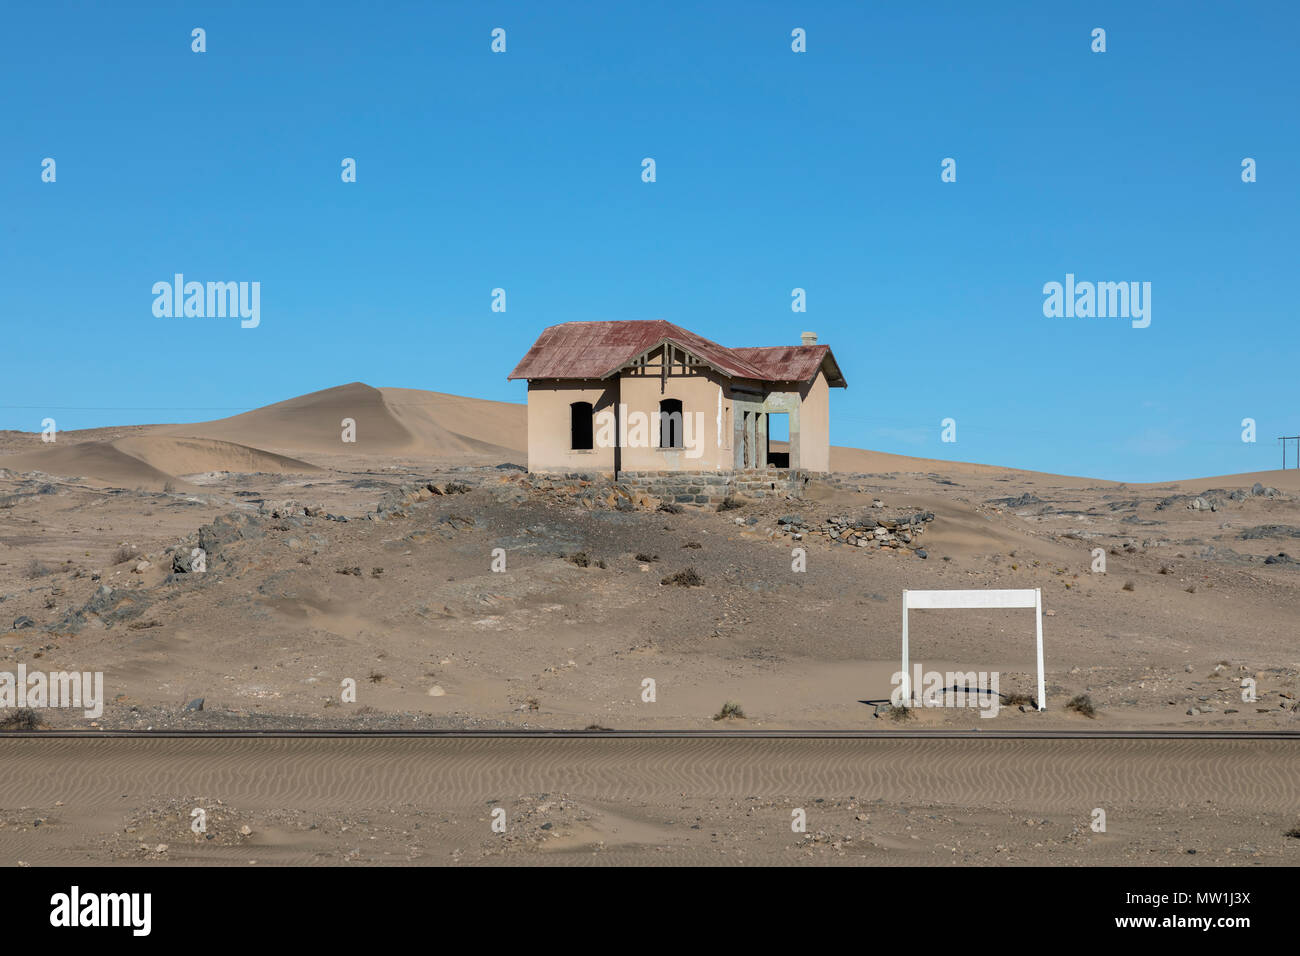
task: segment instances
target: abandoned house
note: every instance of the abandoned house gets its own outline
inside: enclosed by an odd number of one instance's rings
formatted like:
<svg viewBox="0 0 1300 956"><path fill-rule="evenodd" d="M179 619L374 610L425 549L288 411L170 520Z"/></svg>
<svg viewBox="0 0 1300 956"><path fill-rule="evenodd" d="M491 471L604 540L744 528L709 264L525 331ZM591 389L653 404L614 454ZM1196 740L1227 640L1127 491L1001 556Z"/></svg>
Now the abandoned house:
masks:
<svg viewBox="0 0 1300 956"><path fill-rule="evenodd" d="M717 471L782 468L812 472L829 472L829 388L847 386L828 345L817 345L815 334L804 332L799 346L727 348L663 320L643 321L571 322L546 328L508 378L528 380L528 469L535 472L618 473L626 472ZM777 441L772 437L777 416L785 416Z"/></svg>

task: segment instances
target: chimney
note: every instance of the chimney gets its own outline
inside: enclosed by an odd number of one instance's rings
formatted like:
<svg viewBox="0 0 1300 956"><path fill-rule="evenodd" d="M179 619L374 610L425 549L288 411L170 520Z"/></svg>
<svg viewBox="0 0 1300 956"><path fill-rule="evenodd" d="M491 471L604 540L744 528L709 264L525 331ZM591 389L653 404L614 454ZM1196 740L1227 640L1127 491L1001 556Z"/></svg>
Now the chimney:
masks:
<svg viewBox="0 0 1300 956"><path fill-rule="evenodd" d="M806 331L801 334L802 345L804 346L817 345L817 333Z"/></svg>

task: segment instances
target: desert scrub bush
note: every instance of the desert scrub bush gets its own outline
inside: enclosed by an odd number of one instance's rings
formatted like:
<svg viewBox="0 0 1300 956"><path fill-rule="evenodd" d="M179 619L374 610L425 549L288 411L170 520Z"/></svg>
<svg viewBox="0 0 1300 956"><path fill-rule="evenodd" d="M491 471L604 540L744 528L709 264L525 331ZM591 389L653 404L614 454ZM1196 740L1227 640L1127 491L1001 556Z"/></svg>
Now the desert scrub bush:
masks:
<svg viewBox="0 0 1300 956"><path fill-rule="evenodd" d="M745 719L746 716L739 702L735 701L725 701L718 713L714 715L713 720L718 721L725 719Z"/></svg>
<svg viewBox="0 0 1300 956"><path fill-rule="evenodd" d="M42 722L42 717L38 712L30 708L20 708L5 716L0 719L0 731L28 731L35 730Z"/></svg>
<svg viewBox="0 0 1300 956"><path fill-rule="evenodd" d="M24 568L24 574L27 579L31 580L47 576L54 573L52 569L33 557Z"/></svg>
<svg viewBox="0 0 1300 956"><path fill-rule="evenodd" d="M1122 590L1126 591L1131 592L1135 591L1135 583L1131 580L1127 580L1122 587Z"/></svg>
<svg viewBox="0 0 1300 956"><path fill-rule="evenodd" d="M1002 696L1004 706L1032 706L1036 707L1036 700L1030 695L1019 692L1013 692Z"/></svg>
<svg viewBox="0 0 1300 956"><path fill-rule="evenodd" d="M138 556L138 552L135 548L127 546L119 546L113 553L110 560L110 564L116 565L133 560Z"/></svg>
<svg viewBox="0 0 1300 956"><path fill-rule="evenodd" d="M681 514L683 509L674 503L670 502L661 502L656 509L657 512L672 514Z"/></svg>
<svg viewBox="0 0 1300 956"><path fill-rule="evenodd" d="M661 581L661 585L675 585L683 587L694 587L704 585L704 580L692 566L671 575L664 577Z"/></svg>
<svg viewBox="0 0 1300 956"><path fill-rule="evenodd" d="M889 713L891 719L897 721L904 721L912 718L913 714L911 708L904 706L891 706Z"/></svg>
<svg viewBox="0 0 1300 956"><path fill-rule="evenodd" d="M1065 706L1067 710L1073 711L1089 718L1095 718L1096 714L1095 706L1089 695L1085 694L1081 694L1070 699Z"/></svg>
<svg viewBox="0 0 1300 956"><path fill-rule="evenodd" d="M659 555L645 552L638 552L634 557L638 562L647 563L653 563L659 560Z"/></svg>
<svg viewBox="0 0 1300 956"><path fill-rule="evenodd" d="M743 500L729 494L719 503L716 509L717 512L723 512L733 510L741 509L744 504Z"/></svg>

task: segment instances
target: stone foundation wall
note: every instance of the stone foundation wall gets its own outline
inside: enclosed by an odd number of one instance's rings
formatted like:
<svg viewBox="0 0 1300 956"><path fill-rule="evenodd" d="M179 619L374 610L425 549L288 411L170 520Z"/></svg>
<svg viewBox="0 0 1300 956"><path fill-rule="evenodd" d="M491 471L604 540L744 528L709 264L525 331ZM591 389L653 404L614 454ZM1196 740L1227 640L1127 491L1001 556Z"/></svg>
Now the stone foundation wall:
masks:
<svg viewBox="0 0 1300 956"><path fill-rule="evenodd" d="M802 497L804 485L812 473L771 468L738 471L685 472L679 471L619 472L618 483L633 492L680 504L704 506L720 504L728 495L755 499L769 497Z"/></svg>

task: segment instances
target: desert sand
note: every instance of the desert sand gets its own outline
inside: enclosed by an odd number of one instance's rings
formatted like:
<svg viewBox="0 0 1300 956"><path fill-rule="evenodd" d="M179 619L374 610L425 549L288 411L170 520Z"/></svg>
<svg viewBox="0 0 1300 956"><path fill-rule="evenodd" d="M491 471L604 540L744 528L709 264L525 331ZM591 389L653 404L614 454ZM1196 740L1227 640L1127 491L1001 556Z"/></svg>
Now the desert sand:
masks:
<svg viewBox="0 0 1300 956"><path fill-rule="evenodd" d="M1300 842L1284 834L1295 825L1300 752L1293 741L851 740L389 739L264 739L0 740L7 772L0 780L0 856L26 865L719 865L1077 865L1233 866L1296 865ZM205 832L192 832L195 809L204 811ZM1106 812L1105 833L1093 830L1096 809ZM794 830L795 811L803 811L804 831Z"/></svg>
<svg viewBox="0 0 1300 956"><path fill-rule="evenodd" d="M725 511L667 507L602 482L526 475L524 406L352 383L214 422L62 432L51 445L30 433L0 433L0 670L103 672L103 713L47 708L22 719L1 711L11 729L233 730L568 729L761 730L1300 730L1297 634L1300 470L1139 485L833 448L833 476L812 482L803 498L752 497ZM604 741L576 747L513 742L339 744L337 759L316 743L46 741L55 776L99 766L82 787L6 773L0 846L12 860L289 862L514 861L553 849L573 860L619 859L898 862L1124 862L1293 862L1300 801L1293 742L1009 742L899 741L866 743L722 742L656 750L653 743ZM1033 614L1015 610L913 612L911 657L928 671L1000 673L997 715L972 707L891 709L903 588L1042 588L1047 710L1036 710ZM929 514L923 535L898 548L823 534L836 516ZM451 769L478 783L425 800L383 768L399 754L422 774ZM222 827L248 824L257 835L190 841L179 817L194 801L220 799ZM527 821L509 842L480 831L492 799ZM1090 832L1085 814L1107 802L1125 806L1131 831ZM828 814L797 839L781 815L819 798ZM369 788L336 800L301 783L337 774ZM0 740L7 767L19 767L37 741ZM285 756L293 778L257 771ZM610 777L565 774L584 760ZM341 442L342 419L356 422L356 443ZM807 571L792 570L794 549L806 551ZM663 583L692 570L694 587ZM918 757L947 760L951 777ZM207 567L186 566L201 545Z"/></svg>
<svg viewBox="0 0 1300 956"><path fill-rule="evenodd" d="M688 508L665 514L654 500L623 501L606 485L523 474L524 407L353 383L214 422L61 433L51 446L32 434L5 433L0 451L0 663L104 672L109 702L98 726L241 726L250 720L324 725L709 727L724 701L738 701L749 727L848 728L874 724L898 666L903 588L1042 588L1049 709L1005 707L993 718L969 708L916 709L908 726L1290 727L1296 725L1298 568L1286 551L1300 535L1296 470L1140 486L835 448L835 480L813 482L803 499L755 498L725 513ZM1003 697L1035 691L1032 613L1012 611L913 612L912 659L938 671L998 671ZM796 518L814 530L834 514L905 515L932 511L923 550L851 547L810 532L797 541L780 519ZM207 573L176 573L175 556L208 542ZM690 568L702 586L666 587L660 580ZM83 715L48 710L51 726L86 726ZM1096 704L1091 719L1062 706L1083 693ZM339 422L356 421L356 443L341 442ZM807 551L807 572L791 570L796 546ZM1257 700L1243 701L1241 679L1254 680ZM656 681L655 702L641 699L645 679ZM341 698L348 678L358 685L355 703ZM1106 573L1093 572L1096 548L1105 551ZM434 494L430 481L465 493ZM180 710L201 697L203 711Z"/></svg>

